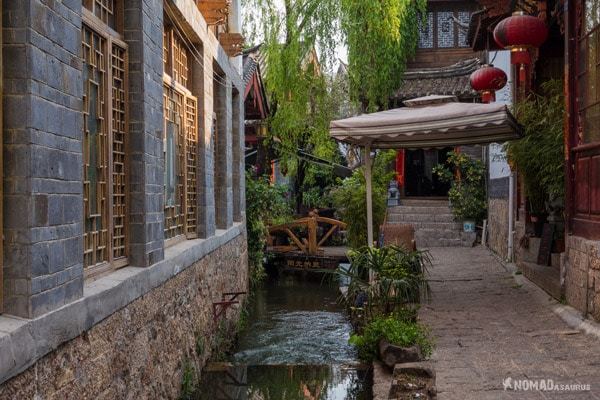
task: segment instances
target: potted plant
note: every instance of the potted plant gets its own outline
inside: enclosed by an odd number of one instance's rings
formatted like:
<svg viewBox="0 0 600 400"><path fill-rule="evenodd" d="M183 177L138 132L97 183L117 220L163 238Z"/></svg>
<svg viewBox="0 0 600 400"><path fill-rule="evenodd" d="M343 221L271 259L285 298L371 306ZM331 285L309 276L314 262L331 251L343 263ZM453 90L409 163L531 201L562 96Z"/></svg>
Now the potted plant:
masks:
<svg viewBox="0 0 600 400"><path fill-rule="evenodd" d="M433 172L438 176L440 180L451 184L448 194L451 208L456 219L463 222L463 230L466 232L474 232L476 223L480 221L485 217L487 210L485 187L485 169L483 163L478 160L474 160L465 154L454 152L449 152L447 164L440 164L433 168Z"/></svg>

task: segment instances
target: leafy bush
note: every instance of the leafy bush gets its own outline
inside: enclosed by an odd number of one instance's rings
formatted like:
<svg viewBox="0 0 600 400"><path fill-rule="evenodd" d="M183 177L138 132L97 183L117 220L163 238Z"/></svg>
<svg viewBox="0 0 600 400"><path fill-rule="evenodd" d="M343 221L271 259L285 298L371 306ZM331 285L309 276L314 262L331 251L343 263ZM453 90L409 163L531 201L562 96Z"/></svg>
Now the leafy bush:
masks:
<svg viewBox="0 0 600 400"><path fill-rule="evenodd" d="M369 360L377 358L378 354L378 345L380 340L384 339L392 344L404 347L409 347L415 345L419 346L424 356L428 357L431 355L433 346L427 332L423 326L415 322L404 320L395 315L391 315L386 317L379 317L375 318L365 326L361 335L352 335L349 342L357 347L360 359Z"/></svg>
<svg viewBox="0 0 600 400"><path fill-rule="evenodd" d="M524 135L522 139L510 142L506 146L507 156L510 163L515 165L524 179L525 189L531 211L535 214L544 213L547 202L564 201L564 156L563 121L565 109L562 82L558 80L549 80L541 85L541 93L531 93L526 99L515 106L515 114L519 123L524 127Z"/></svg>
<svg viewBox="0 0 600 400"><path fill-rule="evenodd" d="M481 161L471 159L468 155L449 151L447 165L440 164L434 167L433 172L438 175L441 181L451 183L451 187L448 194L454 216L459 220L471 220L480 221L485 218L487 211L487 205L485 187L485 167Z"/></svg>
<svg viewBox="0 0 600 400"><path fill-rule="evenodd" d="M399 307L408 303L418 303L422 295L427 295L428 287L425 274L427 265L430 261L428 253L420 251L408 251L399 246L391 245L380 248L364 247L350 252L349 256L351 261L349 269L345 270L340 269L338 273L348 281L347 292L345 298L349 306L358 306L366 308L364 317L368 319L373 315L392 312ZM373 280L369 282L369 276L373 276Z"/></svg>
<svg viewBox="0 0 600 400"><path fill-rule="evenodd" d="M250 283L254 286L264 279L264 271L263 260L267 234L267 225L271 223L276 224L287 222L291 217L291 210L286 199L286 189L283 187L270 185L268 178L262 178L254 179L248 174L246 174L246 210L248 241L248 255L250 271Z"/></svg>
<svg viewBox="0 0 600 400"><path fill-rule="evenodd" d="M341 220L348 224L347 231L348 244L352 247L356 248L367 245L366 181L364 175L364 167L354 171L352 176L343 180L341 185L333 189L330 193L332 201L340 216ZM387 189L389 182L393 179L395 172L390 170L389 165L395 157L395 151L385 151L377 154L373 163L372 172L373 227L374 233L374 239L378 237L378 228L383 222L387 206Z"/></svg>

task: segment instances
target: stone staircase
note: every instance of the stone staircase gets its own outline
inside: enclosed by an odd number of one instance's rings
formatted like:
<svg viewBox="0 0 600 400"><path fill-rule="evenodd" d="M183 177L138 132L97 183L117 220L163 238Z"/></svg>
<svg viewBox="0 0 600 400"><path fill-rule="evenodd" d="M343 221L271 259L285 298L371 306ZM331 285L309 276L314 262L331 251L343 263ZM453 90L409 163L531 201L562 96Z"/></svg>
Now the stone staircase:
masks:
<svg viewBox="0 0 600 400"><path fill-rule="evenodd" d="M473 245L475 240L475 234L464 233L462 223L455 221L447 200L419 199L401 199L401 205L392 207L388 207L386 221L389 224L405 224L412 225L415 230L415 237L417 248L436 247L469 247Z"/></svg>

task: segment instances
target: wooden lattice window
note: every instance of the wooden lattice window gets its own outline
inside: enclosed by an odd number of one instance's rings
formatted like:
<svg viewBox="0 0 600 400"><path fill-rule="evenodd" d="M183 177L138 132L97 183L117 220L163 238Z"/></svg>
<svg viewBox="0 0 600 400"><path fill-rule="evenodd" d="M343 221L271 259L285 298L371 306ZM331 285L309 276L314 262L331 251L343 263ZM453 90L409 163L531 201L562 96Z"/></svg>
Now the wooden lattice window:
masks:
<svg viewBox="0 0 600 400"><path fill-rule="evenodd" d="M197 237L197 206L198 198L197 179L198 157L198 102L188 87L190 83L190 54L185 44L176 31L169 27L165 27L163 38L164 86L164 128L163 145L165 165L164 178L164 190L165 212L164 232L167 245L181 238L192 238Z"/></svg>
<svg viewBox="0 0 600 400"><path fill-rule="evenodd" d="M127 120L127 47L118 34L108 27L105 29L96 16L84 14L82 49L84 94L83 99L83 163L84 185L84 265L89 276L127 264L127 156L126 149L128 125Z"/></svg>
<svg viewBox="0 0 600 400"><path fill-rule="evenodd" d="M123 12L123 2L119 0L84 0L83 5L97 18L108 27L112 29L120 32L121 28L120 23Z"/></svg>
<svg viewBox="0 0 600 400"><path fill-rule="evenodd" d="M175 29L166 26L163 32L163 58L165 74L169 76L173 80L186 88L189 88L190 78L190 55L187 46Z"/></svg>

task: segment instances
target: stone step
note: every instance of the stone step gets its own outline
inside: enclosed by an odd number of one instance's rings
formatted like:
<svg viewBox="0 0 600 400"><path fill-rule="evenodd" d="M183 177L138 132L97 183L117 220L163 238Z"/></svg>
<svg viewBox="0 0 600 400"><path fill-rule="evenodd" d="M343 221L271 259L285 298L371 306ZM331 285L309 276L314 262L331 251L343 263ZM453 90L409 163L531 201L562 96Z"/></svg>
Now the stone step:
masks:
<svg viewBox="0 0 600 400"><path fill-rule="evenodd" d="M459 230L437 229L419 229L415 231L415 237L420 238L424 240L437 239L456 239L461 240L461 233Z"/></svg>
<svg viewBox="0 0 600 400"><path fill-rule="evenodd" d="M451 209L447 206L435 206L437 207L429 206L400 206L390 207L387 211L388 215L399 214L407 214L405 213L414 214L424 214L447 213L451 213Z"/></svg>
<svg viewBox="0 0 600 400"><path fill-rule="evenodd" d="M463 241L460 239L416 239L416 243L417 249L420 249L434 247L464 247Z"/></svg>
<svg viewBox="0 0 600 400"><path fill-rule="evenodd" d="M392 224L396 224L409 225L414 226L415 230L426 229L443 229L455 231L462 231L463 227L462 223L456 222L413 222L415 221L407 222L402 221L396 222L387 221L387 223Z"/></svg>
<svg viewBox="0 0 600 400"><path fill-rule="evenodd" d="M448 206L450 202L446 199L400 199L400 206L421 206L419 207L428 206L434 207L443 206Z"/></svg>
<svg viewBox="0 0 600 400"><path fill-rule="evenodd" d="M455 222L453 214L449 213L431 214L426 214L420 213L416 214L412 213L407 213L405 214L389 214L387 217L387 221L391 223L399 223L404 222L408 223L415 222Z"/></svg>

